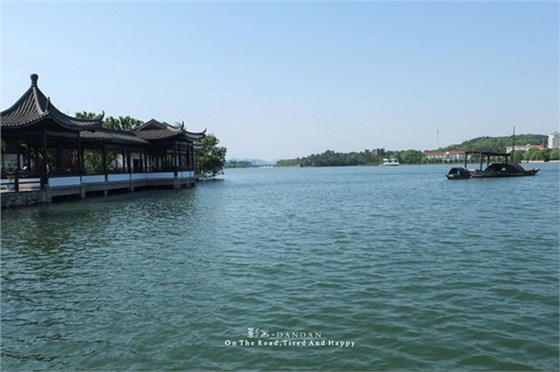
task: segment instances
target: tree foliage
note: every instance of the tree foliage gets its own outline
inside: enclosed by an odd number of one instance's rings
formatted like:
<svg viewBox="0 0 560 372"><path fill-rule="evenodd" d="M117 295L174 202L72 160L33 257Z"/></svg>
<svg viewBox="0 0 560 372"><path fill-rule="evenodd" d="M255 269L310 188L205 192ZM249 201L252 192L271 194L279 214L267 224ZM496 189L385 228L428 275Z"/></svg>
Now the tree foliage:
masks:
<svg viewBox="0 0 560 372"><path fill-rule="evenodd" d="M328 150L321 154L313 154L306 157L293 159L279 160L275 165L284 167L293 166L311 167L332 166L370 165L380 164L383 158L389 156L390 153L388 153L383 149L379 149L369 150L367 149L361 152L342 153L331 150Z"/></svg>
<svg viewBox="0 0 560 372"><path fill-rule="evenodd" d="M103 122L103 127L110 129L123 130L131 130L142 125L143 121L133 118L127 115L128 116L119 116L116 118L111 116L105 119L104 124Z"/></svg>
<svg viewBox="0 0 560 372"><path fill-rule="evenodd" d="M103 114L98 114L91 112L81 111L83 112L78 112L75 114L76 118L83 119L92 119L101 118Z"/></svg>
<svg viewBox="0 0 560 372"><path fill-rule="evenodd" d="M401 152L397 152L396 157L396 158L400 159L398 160L404 164L418 164L422 163L423 159L424 156L422 152L417 150L406 150Z"/></svg>
<svg viewBox="0 0 560 372"><path fill-rule="evenodd" d="M214 134L208 134L206 137L196 142L196 144L200 149L198 152L198 173L206 177L214 177L220 174L223 174L223 171L227 149L224 147L219 146L219 140Z"/></svg>

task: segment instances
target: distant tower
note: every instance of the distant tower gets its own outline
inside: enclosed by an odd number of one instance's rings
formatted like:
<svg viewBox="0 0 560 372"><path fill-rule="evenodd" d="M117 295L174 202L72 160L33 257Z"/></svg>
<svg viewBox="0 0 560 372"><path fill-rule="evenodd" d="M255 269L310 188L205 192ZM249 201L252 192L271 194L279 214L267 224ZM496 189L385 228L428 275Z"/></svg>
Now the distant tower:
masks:
<svg viewBox="0 0 560 372"><path fill-rule="evenodd" d="M439 149L439 126L437 129L437 147L435 148Z"/></svg>

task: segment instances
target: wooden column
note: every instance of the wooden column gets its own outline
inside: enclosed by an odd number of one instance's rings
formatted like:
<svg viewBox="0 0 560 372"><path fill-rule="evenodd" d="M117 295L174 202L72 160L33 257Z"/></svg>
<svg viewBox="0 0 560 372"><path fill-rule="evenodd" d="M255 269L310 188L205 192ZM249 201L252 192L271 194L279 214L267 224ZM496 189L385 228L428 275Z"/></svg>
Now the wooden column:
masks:
<svg viewBox="0 0 560 372"><path fill-rule="evenodd" d="M18 140L17 145L17 168L18 170L22 169L21 165L20 154L20 144Z"/></svg>
<svg viewBox="0 0 560 372"><path fill-rule="evenodd" d="M26 161L24 167L27 165L28 171L31 171L31 154L30 143L27 143L26 156Z"/></svg>
<svg viewBox="0 0 560 372"><path fill-rule="evenodd" d="M179 152L178 165L180 167L182 167L182 163L183 151L182 144L180 141L178 145L179 147L179 149L178 154Z"/></svg>
<svg viewBox="0 0 560 372"><path fill-rule="evenodd" d="M107 155L106 146L104 143L102 150L102 156L103 172L105 175L105 180L107 180Z"/></svg>
<svg viewBox="0 0 560 372"><path fill-rule="evenodd" d="M81 139L78 133L77 150L77 158L78 156L77 163L78 169L81 169L80 173L85 175L85 164L83 160L84 158L83 150L81 144Z"/></svg>
<svg viewBox="0 0 560 372"><path fill-rule="evenodd" d="M131 160L131 156L130 149L127 148L126 150L127 154L128 173L132 173L133 169L132 171Z"/></svg>
<svg viewBox="0 0 560 372"><path fill-rule="evenodd" d="M194 144L191 143L190 145L190 149L189 158L191 170L196 171L196 157L194 148Z"/></svg>
<svg viewBox="0 0 560 372"><path fill-rule="evenodd" d="M42 132L43 138L43 146L42 150L43 156L43 163L41 168L42 178L41 187L43 190L48 183L48 162L47 141L47 132L45 127L43 127L43 134Z"/></svg>
<svg viewBox="0 0 560 372"><path fill-rule="evenodd" d="M36 141L34 149L35 151L35 162L33 171L40 172L39 163L39 156L40 154L39 149L39 145Z"/></svg>

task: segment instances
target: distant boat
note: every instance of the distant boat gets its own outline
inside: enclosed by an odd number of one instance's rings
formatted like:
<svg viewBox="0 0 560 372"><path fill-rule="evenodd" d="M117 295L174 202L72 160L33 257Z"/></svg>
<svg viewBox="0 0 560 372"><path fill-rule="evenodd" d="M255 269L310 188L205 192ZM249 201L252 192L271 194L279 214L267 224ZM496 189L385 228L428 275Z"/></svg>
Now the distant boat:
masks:
<svg viewBox="0 0 560 372"><path fill-rule="evenodd" d="M478 152L480 159L480 169L471 172L471 176L477 178L500 177L534 176L539 170L538 168L525 169L518 163L508 163L508 157L513 156L515 148L515 126L513 127L512 142L512 148L511 153ZM490 158L492 156L505 158L505 162L497 162L490 164ZM487 167L483 172L482 168L485 157L487 161ZM465 159L467 159L468 151L465 154ZM469 152L473 154L477 152Z"/></svg>
<svg viewBox="0 0 560 372"><path fill-rule="evenodd" d="M504 177L533 176L539 171L539 168L524 169L520 164L508 162L508 158L512 155L511 154L488 152L465 152L465 158L470 153L479 154L481 159L480 165L480 169L470 171L472 177L477 178ZM490 163L490 158L492 156L505 158L505 162L498 162ZM487 166L484 170L482 169L485 157L487 161Z"/></svg>
<svg viewBox="0 0 560 372"><path fill-rule="evenodd" d="M390 158L390 159L385 158L384 160L383 158L383 166L398 166L400 165L398 160L394 158Z"/></svg>
<svg viewBox="0 0 560 372"><path fill-rule="evenodd" d="M520 164L507 162L511 154L503 153L474 151L465 151L465 166L451 168L446 177L451 180L459 179L480 178L514 177L525 176L534 176L539 170L538 168L524 169ZM478 155L480 158L480 169L467 170L467 162L470 154ZM506 161L490 163L490 157L504 157ZM487 167L483 170L483 165L486 158Z"/></svg>

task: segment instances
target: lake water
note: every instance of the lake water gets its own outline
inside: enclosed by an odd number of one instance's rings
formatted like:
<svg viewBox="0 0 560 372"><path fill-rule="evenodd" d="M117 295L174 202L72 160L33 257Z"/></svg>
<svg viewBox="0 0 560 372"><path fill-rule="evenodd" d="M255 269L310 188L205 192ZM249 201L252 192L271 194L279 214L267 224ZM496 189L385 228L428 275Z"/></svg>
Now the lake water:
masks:
<svg viewBox="0 0 560 372"><path fill-rule="evenodd" d="M559 370L559 165L543 163L537 177L448 181L444 176L449 166L423 166L227 170L222 181L202 183L191 189L150 191L2 211L1 312L1 370L184 370L188 369L327 370Z"/></svg>

